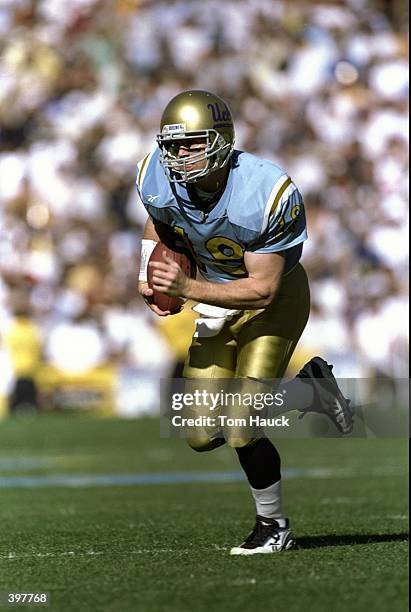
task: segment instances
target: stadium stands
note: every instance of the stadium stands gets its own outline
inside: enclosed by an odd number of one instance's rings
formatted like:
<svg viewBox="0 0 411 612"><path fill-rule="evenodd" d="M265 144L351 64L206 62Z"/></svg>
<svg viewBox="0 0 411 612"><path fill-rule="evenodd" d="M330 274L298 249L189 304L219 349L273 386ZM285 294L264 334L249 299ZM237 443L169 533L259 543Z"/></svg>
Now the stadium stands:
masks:
<svg viewBox="0 0 411 612"><path fill-rule="evenodd" d="M13 302L23 293L28 302L31 321L41 328L46 364L71 368L63 334L75 331L82 344L81 361L85 370L110 364L122 368L147 368L160 374L170 370L172 357L153 317L136 296L139 238L145 218L134 187L135 164L153 144L161 109L174 94L189 87L214 90L232 104L237 126L237 146L275 161L286 168L303 193L308 211L309 237L303 258L311 280L313 311L300 348L304 351L319 351L331 357L346 375L407 376L407 103L408 87L407 36L400 2L357 0L315 2L256 0L159 1L39 0L3 0L0 8L0 340L13 322ZM0 381L0 395L9 392L13 372ZM0 344L0 363L7 361L5 344Z"/></svg>

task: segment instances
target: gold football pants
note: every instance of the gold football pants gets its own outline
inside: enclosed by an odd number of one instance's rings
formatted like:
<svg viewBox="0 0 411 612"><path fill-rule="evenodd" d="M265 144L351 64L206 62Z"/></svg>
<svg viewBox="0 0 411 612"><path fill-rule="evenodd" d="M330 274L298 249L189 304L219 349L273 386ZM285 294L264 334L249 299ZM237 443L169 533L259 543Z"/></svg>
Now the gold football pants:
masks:
<svg viewBox="0 0 411 612"><path fill-rule="evenodd" d="M283 376L295 348L308 320L310 305L310 297L308 281L304 268L299 264L283 277L275 298L267 308L255 310L245 310L228 321L216 336L208 338L193 338L186 361L183 374L187 379L226 379L235 378L268 379L278 379ZM197 428L195 436L188 438L188 442L193 449L200 451L211 450L226 440L231 446L240 447L252 441L241 435L241 431L223 430L216 438L216 433L203 428ZM201 414L197 409L193 409L193 416Z"/></svg>

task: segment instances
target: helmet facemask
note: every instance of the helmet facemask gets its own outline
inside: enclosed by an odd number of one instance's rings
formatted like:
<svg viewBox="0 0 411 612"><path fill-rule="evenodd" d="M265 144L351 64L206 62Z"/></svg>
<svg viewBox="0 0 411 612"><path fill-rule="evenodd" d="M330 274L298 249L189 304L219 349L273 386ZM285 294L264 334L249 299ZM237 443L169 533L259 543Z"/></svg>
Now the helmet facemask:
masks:
<svg viewBox="0 0 411 612"><path fill-rule="evenodd" d="M159 159L169 181L175 183L193 183L207 176L213 172L226 166L229 160L234 147L234 143L227 142L221 134L215 129L208 129L200 131L183 131L176 133L171 133L163 130L163 132L157 136L157 142L161 151ZM178 152L181 145L181 140L199 139L200 138L205 139L206 148L189 156L178 158ZM187 169L188 166L202 161L206 162L203 168L192 170Z"/></svg>

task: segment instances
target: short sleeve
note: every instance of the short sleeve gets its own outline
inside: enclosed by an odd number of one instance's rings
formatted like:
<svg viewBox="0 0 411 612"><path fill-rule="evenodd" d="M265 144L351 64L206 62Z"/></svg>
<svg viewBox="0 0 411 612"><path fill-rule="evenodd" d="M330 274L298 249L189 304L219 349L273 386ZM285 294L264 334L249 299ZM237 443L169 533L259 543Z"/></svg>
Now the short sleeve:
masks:
<svg viewBox="0 0 411 612"><path fill-rule="evenodd" d="M270 208L268 208L265 217L261 234L257 239L247 245L246 250L255 253L263 253L278 252L292 248L306 240L307 236L305 211L302 196L289 177L283 183L284 189L273 202L269 202Z"/></svg>

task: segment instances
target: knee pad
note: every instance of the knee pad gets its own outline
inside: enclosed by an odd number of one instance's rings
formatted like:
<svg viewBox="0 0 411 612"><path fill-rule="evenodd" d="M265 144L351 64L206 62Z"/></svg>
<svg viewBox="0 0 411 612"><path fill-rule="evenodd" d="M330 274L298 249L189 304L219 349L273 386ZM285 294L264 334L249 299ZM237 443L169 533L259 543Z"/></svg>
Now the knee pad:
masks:
<svg viewBox="0 0 411 612"><path fill-rule="evenodd" d="M195 437L193 438L187 438L187 442L190 447L197 452L205 452L213 450L218 447L223 445L227 441L223 438Z"/></svg>
<svg viewBox="0 0 411 612"><path fill-rule="evenodd" d="M255 438L237 437L228 437L227 440L227 444L232 448L239 449L247 447L251 445L255 442Z"/></svg>

